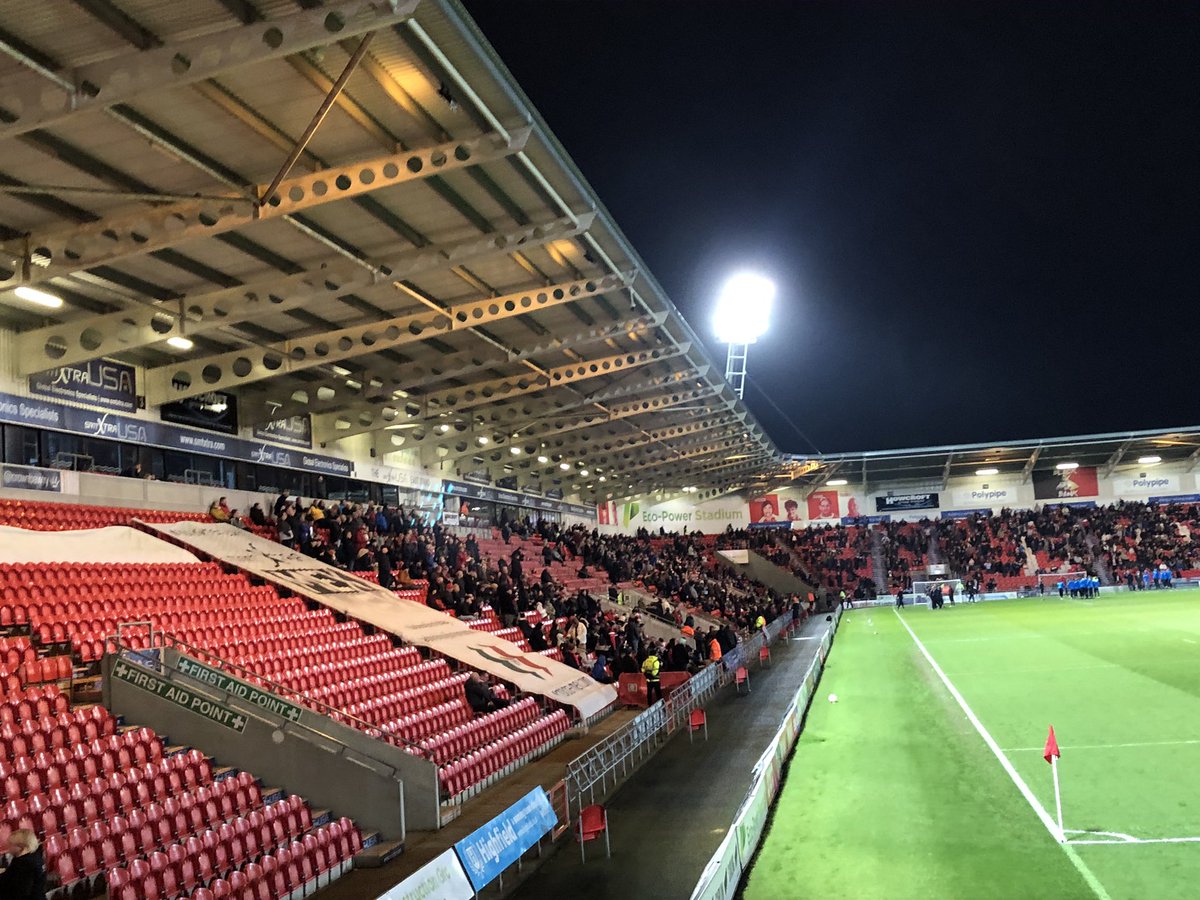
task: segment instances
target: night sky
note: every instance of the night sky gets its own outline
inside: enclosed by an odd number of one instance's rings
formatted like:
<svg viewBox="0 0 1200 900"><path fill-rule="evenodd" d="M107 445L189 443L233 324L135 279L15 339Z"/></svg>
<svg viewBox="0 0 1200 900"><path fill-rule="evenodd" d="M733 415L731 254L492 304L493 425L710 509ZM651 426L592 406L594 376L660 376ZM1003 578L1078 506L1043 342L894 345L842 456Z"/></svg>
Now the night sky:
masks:
<svg viewBox="0 0 1200 900"><path fill-rule="evenodd" d="M1200 4L1147 2L761 2L757 0L469 0L467 7L672 299L700 334L711 341L710 313L722 278L739 267L771 274L781 286L770 335L751 350L746 401L785 452L879 449L1200 424L1196 373L1200 339Z"/></svg>

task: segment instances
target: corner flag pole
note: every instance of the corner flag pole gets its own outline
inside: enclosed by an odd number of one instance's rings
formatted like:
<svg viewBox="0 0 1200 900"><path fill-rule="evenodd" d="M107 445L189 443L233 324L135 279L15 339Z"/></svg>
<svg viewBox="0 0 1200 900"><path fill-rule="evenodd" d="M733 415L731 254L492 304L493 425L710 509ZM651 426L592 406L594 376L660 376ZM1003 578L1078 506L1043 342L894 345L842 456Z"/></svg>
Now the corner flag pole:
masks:
<svg viewBox="0 0 1200 900"><path fill-rule="evenodd" d="M1063 823L1062 804L1057 766L1057 762L1061 754L1057 742L1053 727L1050 726L1043 757L1051 765L1056 806L1059 843L1065 843L1065 832Z"/></svg>
<svg viewBox="0 0 1200 900"><path fill-rule="evenodd" d="M1053 778L1057 817L1057 822L1059 833L1059 843L1065 842L1065 835L1063 821L1062 805L1057 765L1057 757L1053 757L1051 763Z"/></svg>

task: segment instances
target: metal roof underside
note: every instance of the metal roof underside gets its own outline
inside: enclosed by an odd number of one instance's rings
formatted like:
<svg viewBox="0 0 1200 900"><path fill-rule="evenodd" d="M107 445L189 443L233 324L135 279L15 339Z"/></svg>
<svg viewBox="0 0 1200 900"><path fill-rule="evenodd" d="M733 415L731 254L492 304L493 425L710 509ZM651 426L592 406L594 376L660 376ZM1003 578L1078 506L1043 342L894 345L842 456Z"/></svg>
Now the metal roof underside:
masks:
<svg viewBox="0 0 1200 900"><path fill-rule="evenodd" d="M813 466L785 459L742 403L464 11L446 0L194 0L185 4L137 0L10 0L0 24L0 324L18 332L20 374L103 356L144 364L151 405L222 389L240 396L244 422L310 412L316 438L332 449L350 435L367 435L377 453L416 449L423 463L450 477L481 468L600 500L650 490L724 492L762 474L794 475ZM18 286L52 292L66 302L49 311L16 295ZM171 337L192 340L190 351L171 348Z"/></svg>

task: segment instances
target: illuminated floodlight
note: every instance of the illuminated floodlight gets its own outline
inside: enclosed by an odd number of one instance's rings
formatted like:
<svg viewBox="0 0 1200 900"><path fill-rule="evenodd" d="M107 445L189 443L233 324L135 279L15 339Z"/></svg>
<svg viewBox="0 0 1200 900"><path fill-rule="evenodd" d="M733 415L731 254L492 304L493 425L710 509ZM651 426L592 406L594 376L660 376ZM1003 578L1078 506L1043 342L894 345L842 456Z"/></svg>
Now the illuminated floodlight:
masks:
<svg viewBox="0 0 1200 900"><path fill-rule="evenodd" d="M1063 462L1056 464L1055 469L1062 471L1068 471L1073 470L1079 467L1079 462Z"/></svg>
<svg viewBox="0 0 1200 900"><path fill-rule="evenodd" d="M848 484L847 479L831 479L826 483L830 486L843 486Z"/></svg>
<svg viewBox="0 0 1200 900"><path fill-rule="evenodd" d="M1152 465L1161 462L1161 456L1155 455L1148 455L1146 456L1142 456L1138 458L1138 463L1142 465Z"/></svg>
<svg viewBox="0 0 1200 900"><path fill-rule="evenodd" d="M992 467L980 468L975 471L976 476L993 476L999 474L999 469Z"/></svg>
<svg viewBox="0 0 1200 900"><path fill-rule="evenodd" d="M195 343L190 339L186 337L177 335L170 337L166 340L167 345L177 350L184 351L191 350Z"/></svg>
<svg viewBox="0 0 1200 900"><path fill-rule="evenodd" d="M769 279L753 273L744 272L733 275L724 284L718 297L716 312L713 320L714 330L719 341L730 344L747 344L754 343L765 334L769 327L769 318L776 292L776 285Z"/></svg>
<svg viewBox="0 0 1200 900"><path fill-rule="evenodd" d="M748 348L766 333L769 327L770 312L776 295L776 285L769 279L753 273L743 272L731 276L724 284L718 296L713 325L718 340L728 345L725 379L739 398L743 398Z"/></svg>

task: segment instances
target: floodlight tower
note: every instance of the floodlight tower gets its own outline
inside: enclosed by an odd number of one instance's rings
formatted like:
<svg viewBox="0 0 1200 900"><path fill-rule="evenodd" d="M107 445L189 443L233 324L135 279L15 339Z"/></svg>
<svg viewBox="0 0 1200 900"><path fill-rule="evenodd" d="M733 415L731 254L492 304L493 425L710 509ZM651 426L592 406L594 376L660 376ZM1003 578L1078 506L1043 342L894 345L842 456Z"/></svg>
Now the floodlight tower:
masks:
<svg viewBox="0 0 1200 900"><path fill-rule="evenodd" d="M733 388L739 399L743 397L748 348L767 332L769 325L769 316L776 292L775 284L769 279L753 273L739 273L730 277L723 286L719 295L713 325L718 340L728 345L727 363L725 375L726 380Z"/></svg>

